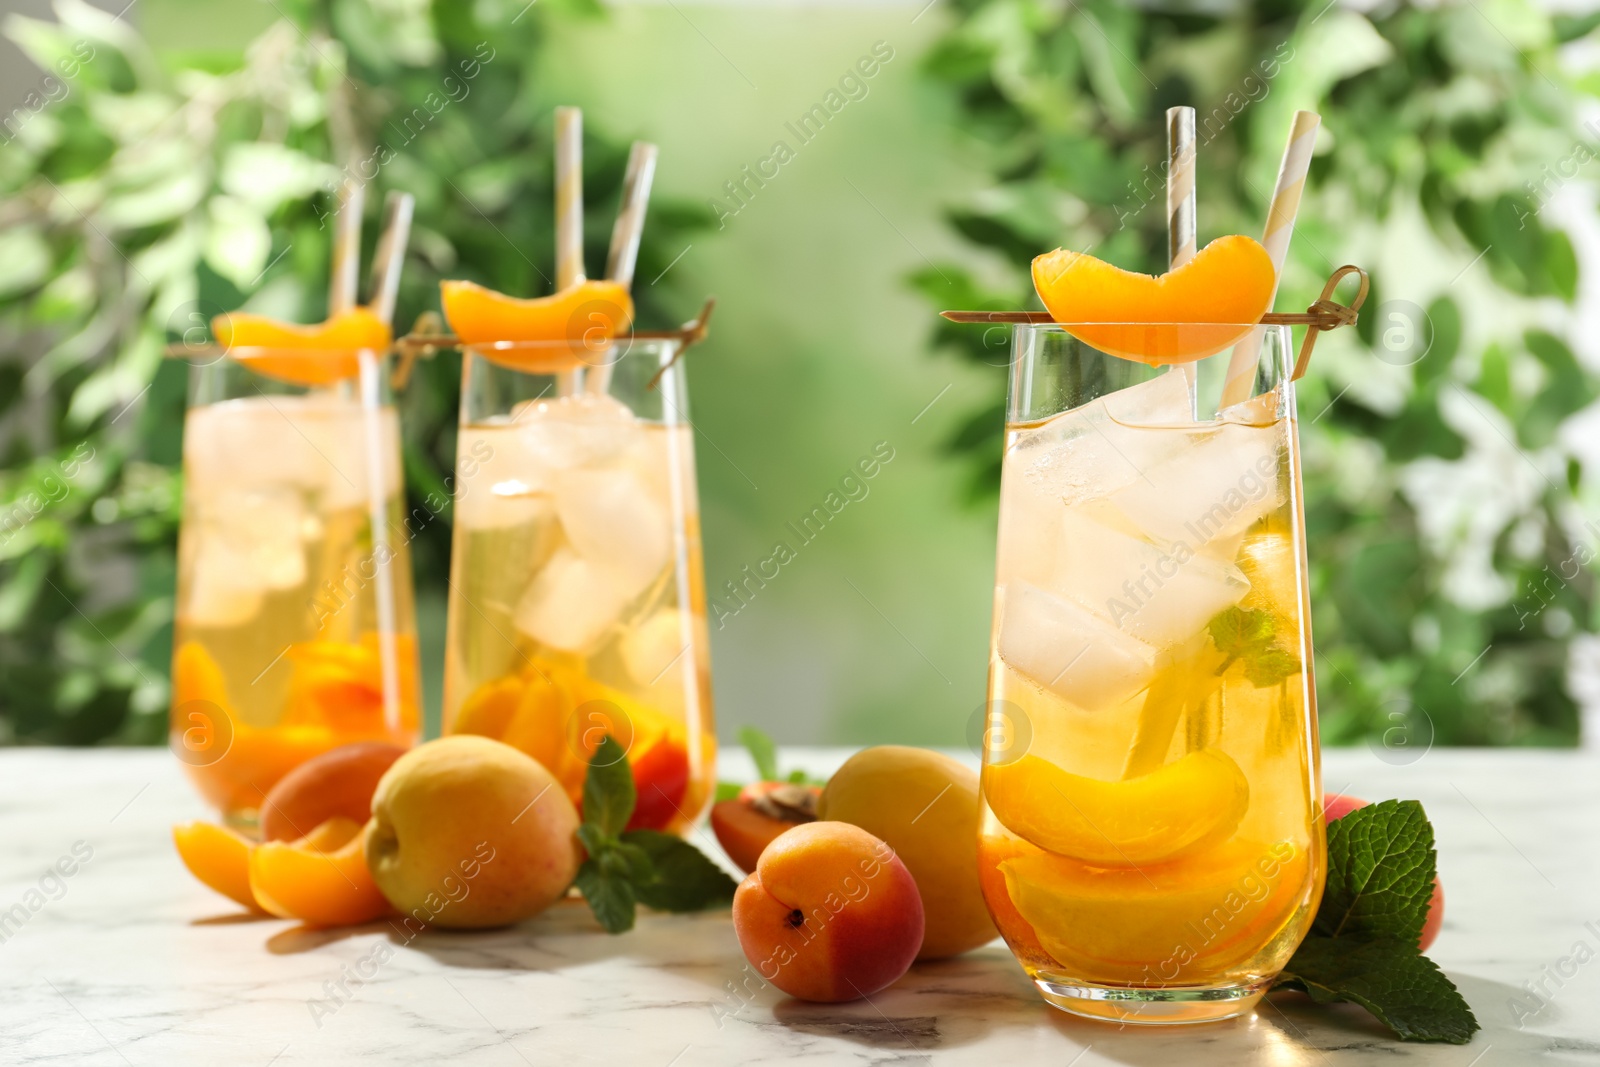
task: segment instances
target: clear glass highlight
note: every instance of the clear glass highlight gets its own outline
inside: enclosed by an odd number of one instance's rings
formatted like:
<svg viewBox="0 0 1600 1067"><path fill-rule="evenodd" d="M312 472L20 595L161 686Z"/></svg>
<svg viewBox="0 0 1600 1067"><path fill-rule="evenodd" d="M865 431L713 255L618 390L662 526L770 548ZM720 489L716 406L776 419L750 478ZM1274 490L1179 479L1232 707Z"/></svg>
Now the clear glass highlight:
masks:
<svg viewBox="0 0 1600 1067"><path fill-rule="evenodd" d="M1285 326L1258 326L1246 340L1245 381L1225 390L1232 348L1187 365L1156 367L1100 352L1055 324L1016 327L1002 481L979 850L985 900L1008 944L1049 1003L1077 1014L1133 1023L1206 1021L1241 1014L1259 999L1307 931L1320 898L1325 864L1290 331ZM1223 392L1248 398L1221 408Z"/></svg>

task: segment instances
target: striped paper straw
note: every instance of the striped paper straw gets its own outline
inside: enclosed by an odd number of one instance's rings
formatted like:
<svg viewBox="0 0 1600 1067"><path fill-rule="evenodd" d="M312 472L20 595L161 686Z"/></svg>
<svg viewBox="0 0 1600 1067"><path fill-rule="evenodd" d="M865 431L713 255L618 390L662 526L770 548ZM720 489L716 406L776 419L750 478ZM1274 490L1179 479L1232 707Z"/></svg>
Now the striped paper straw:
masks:
<svg viewBox="0 0 1600 1067"><path fill-rule="evenodd" d="M1275 268L1273 299L1267 306L1270 312L1280 282L1320 122L1319 114L1302 110L1295 113L1288 143L1284 151L1272 197L1262 242ZM1262 330L1256 329L1235 347L1228 368L1222 396L1222 407L1226 408L1249 398L1258 367Z"/></svg>
<svg viewBox="0 0 1600 1067"><path fill-rule="evenodd" d="M1169 269L1180 267L1194 257L1197 249L1195 168L1196 164L1196 114L1193 107L1170 107L1167 112L1168 149L1167 198L1169 241Z"/></svg>
<svg viewBox="0 0 1600 1067"><path fill-rule="evenodd" d="M364 194L364 186L353 180L345 180L340 189L338 206L336 214L329 288L329 317L351 309L356 305L358 294L360 247Z"/></svg>
<svg viewBox="0 0 1600 1067"><path fill-rule="evenodd" d="M582 157L582 112L579 108L561 107L556 109L555 195L558 289L564 289L584 281L582 224L583 218Z"/></svg>

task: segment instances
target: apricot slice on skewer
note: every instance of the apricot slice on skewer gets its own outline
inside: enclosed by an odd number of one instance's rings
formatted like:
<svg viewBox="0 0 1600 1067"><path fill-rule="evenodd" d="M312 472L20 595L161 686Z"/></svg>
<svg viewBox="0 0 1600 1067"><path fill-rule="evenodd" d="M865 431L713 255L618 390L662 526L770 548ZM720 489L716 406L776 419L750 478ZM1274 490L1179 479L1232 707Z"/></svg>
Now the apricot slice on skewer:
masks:
<svg viewBox="0 0 1600 1067"><path fill-rule="evenodd" d="M1145 776L1113 782L1072 774L1040 757L1029 755L1010 763L991 765L983 770L982 783L985 797L996 817L1011 831L1039 848L1101 867L1116 868L1140 866L1175 859L1223 839L1237 827L1248 806L1248 782L1235 761L1219 751L1208 749L1192 753Z"/></svg>
<svg viewBox="0 0 1600 1067"><path fill-rule="evenodd" d="M297 919L312 926L352 925L374 920L392 909L373 881L363 853L363 827L351 819L339 817L327 820L301 839L291 842L274 841L258 844L250 855L249 886L262 908L275 916Z"/></svg>
<svg viewBox="0 0 1600 1067"><path fill-rule="evenodd" d="M392 341L391 327L366 307L354 307L316 325L296 325L248 313L231 313L216 317L211 325L218 342L239 362L257 372L276 379L302 385L327 385L359 374L358 353L365 350L381 354L390 348Z"/></svg>
<svg viewBox="0 0 1600 1067"><path fill-rule="evenodd" d="M1241 341L1269 308L1276 285L1276 271L1262 244L1244 235L1229 235L1212 241L1186 264L1159 277L1124 270L1088 255L1061 249L1036 257L1031 267L1036 291L1054 320L1070 334L1091 347L1122 357L1157 365L1195 361Z"/></svg>
<svg viewBox="0 0 1600 1067"><path fill-rule="evenodd" d="M477 349L484 357L519 370L550 373L603 362L612 339L627 329L633 318L633 305L627 289L614 281L587 280L545 297L530 299L513 298L468 281L441 282L441 301L446 320L462 344L489 346L501 341L507 345Z"/></svg>
<svg viewBox="0 0 1600 1067"><path fill-rule="evenodd" d="M196 821L173 826L173 835L179 856L192 874L209 888L254 911L262 910L251 891L249 873L251 842L228 828L201 821Z"/></svg>

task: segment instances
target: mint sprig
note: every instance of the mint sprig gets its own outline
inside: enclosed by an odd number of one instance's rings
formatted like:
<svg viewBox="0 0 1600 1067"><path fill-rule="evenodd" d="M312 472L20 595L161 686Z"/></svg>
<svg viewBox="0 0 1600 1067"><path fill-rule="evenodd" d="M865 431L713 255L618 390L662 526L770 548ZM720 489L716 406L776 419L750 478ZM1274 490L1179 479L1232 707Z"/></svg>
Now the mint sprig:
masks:
<svg viewBox="0 0 1600 1067"><path fill-rule="evenodd" d="M786 777L782 775L777 758L777 748L770 736L758 728L744 725L738 732L738 739L749 751L756 766L758 781L784 781L799 785L825 785L825 781L813 778L800 769L792 770ZM744 786L740 783L730 782L718 782L715 799L719 802L736 798Z"/></svg>
<svg viewBox="0 0 1600 1067"><path fill-rule="evenodd" d="M583 819L577 835L587 854L574 881L603 929L615 934L634 927L638 904L664 911L683 912L700 910L731 900L737 883L692 845L676 836L657 831L625 829L636 805L636 789L624 748L607 734L590 760L583 789Z"/></svg>
<svg viewBox="0 0 1600 1067"><path fill-rule="evenodd" d="M1451 981L1417 948L1431 898L1436 862L1433 831L1418 801L1387 801L1360 808L1328 825L1328 881L1311 931L1276 981L1276 987L1298 989L1320 1004L1346 1000L1365 1008L1404 1040L1465 1044L1480 1027L1472 1011Z"/></svg>
<svg viewBox="0 0 1600 1067"><path fill-rule="evenodd" d="M1285 679L1299 673L1301 666L1298 656L1277 644L1276 624L1271 613L1263 610L1245 609L1235 606L1222 611L1207 624L1216 649L1225 657L1215 672L1220 676L1236 662L1243 661L1246 678L1257 688L1267 688L1279 684Z"/></svg>

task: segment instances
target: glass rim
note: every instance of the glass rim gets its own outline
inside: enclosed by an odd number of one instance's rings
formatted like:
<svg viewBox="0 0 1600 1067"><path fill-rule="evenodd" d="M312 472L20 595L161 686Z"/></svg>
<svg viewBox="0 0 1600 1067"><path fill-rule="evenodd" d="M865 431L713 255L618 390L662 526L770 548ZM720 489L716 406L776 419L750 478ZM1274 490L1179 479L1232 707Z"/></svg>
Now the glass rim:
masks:
<svg viewBox="0 0 1600 1067"><path fill-rule="evenodd" d="M682 337L669 336L621 335L601 344L592 344L579 338L573 339L526 340L519 341L504 340L473 342L458 341L456 345L462 351L480 355L487 352L502 353L537 352L569 352L580 351L601 352L621 347L629 351L636 345L653 346L682 343Z"/></svg>
<svg viewBox="0 0 1600 1067"><path fill-rule="evenodd" d="M1155 327L1181 329L1206 329L1222 327L1241 330L1260 328L1268 329L1291 328L1293 324L1255 321L1250 323L1226 321L1204 322L1153 320L1085 320L1081 321L1021 322L1009 324L1021 329L1049 330L1054 329L1065 331L1075 328L1092 327Z"/></svg>

